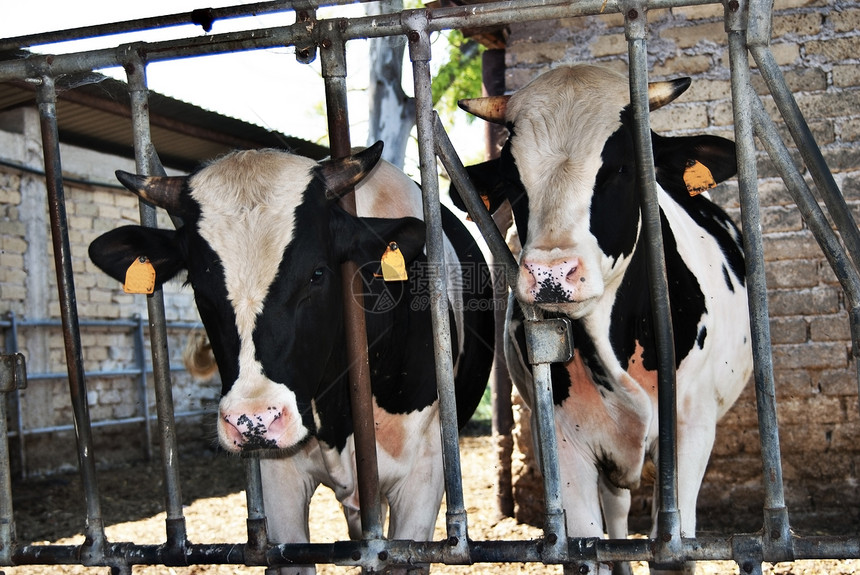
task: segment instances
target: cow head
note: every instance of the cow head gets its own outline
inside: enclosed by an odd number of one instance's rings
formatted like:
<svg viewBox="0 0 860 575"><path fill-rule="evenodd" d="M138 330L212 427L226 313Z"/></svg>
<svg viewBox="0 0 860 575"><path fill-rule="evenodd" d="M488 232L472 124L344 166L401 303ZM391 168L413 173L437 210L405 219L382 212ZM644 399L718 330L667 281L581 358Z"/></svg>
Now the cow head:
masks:
<svg viewBox="0 0 860 575"><path fill-rule="evenodd" d="M577 318L584 316L603 295L608 285L622 277L639 236L640 219L633 140L633 123L627 78L598 66L579 65L553 69L513 95L460 101L463 108L487 120L507 125L510 135L499 159L469 168L471 179L492 210L507 198L511 203L523 248L515 293L518 299ZM735 173L734 143L714 136L665 138L652 134L657 181L668 193L688 195L682 175L689 162L697 161L707 166L718 183ZM648 91L652 110L671 102L689 86L689 79L653 83Z"/></svg>
<svg viewBox="0 0 860 575"><path fill-rule="evenodd" d="M90 246L90 258L108 274L122 282L130 263L144 255L154 265L157 286L185 269L221 375L223 389L219 408L218 435L221 445L229 451L257 448L294 449L316 431L315 400L330 390L320 388L344 376L341 276L340 263L351 259L361 266L378 261L390 241L396 241L408 262L423 250L424 223L414 218L392 219L357 218L348 214L336 204L341 195L360 185L379 160L382 147L381 142L348 158L319 162L279 150L236 151L206 166L189 177L156 178L117 172L118 179L138 196L182 218L184 225L175 231L129 226L115 229L96 239Z"/></svg>

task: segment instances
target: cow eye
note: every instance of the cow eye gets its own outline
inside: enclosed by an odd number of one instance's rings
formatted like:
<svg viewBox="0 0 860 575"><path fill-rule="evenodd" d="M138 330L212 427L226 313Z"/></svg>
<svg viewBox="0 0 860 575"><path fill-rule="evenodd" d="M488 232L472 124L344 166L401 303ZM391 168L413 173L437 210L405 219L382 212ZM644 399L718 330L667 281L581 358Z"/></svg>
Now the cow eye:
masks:
<svg viewBox="0 0 860 575"><path fill-rule="evenodd" d="M325 269L322 267L320 267L315 269L311 276L310 282L313 284L319 283L323 278L325 274Z"/></svg>

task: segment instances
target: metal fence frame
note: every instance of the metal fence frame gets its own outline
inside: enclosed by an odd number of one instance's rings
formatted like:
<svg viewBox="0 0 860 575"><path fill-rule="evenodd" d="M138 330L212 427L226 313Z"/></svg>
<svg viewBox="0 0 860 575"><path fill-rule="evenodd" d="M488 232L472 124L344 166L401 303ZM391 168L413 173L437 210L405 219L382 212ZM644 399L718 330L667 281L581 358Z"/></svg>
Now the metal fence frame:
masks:
<svg viewBox="0 0 860 575"><path fill-rule="evenodd" d="M147 337L146 320L138 314L129 319L103 320L84 320L79 323L82 328L96 328L125 330L130 332L134 347L131 366L127 368L84 372L87 378L107 378L134 377L141 406L140 415L121 418L109 418L91 422L92 427L112 427L139 423L143 424L144 443L143 447L145 459L152 460L153 423L156 419L151 413L147 397L148 377L153 371L151 363L146 360L145 349ZM6 434L8 438L18 437L17 453L21 478L29 477L26 437L50 433L75 431L74 423L36 427L27 427L21 408L20 387L15 389L12 399L16 414L13 429ZM63 323L57 319L21 319L13 312L8 312L6 320L0 320L0 329L4 330L5 354L19 354L19 335L22 330L32 331L61 328ZM26 375L27 383L67 379L67 372L51 372L35 373L30 371ZM165 329L189 331L203 329L199 323L187 322L168 322ZM175 412L174 416L180 419L210 415L209 410ZM186 371L185 365L169 366L171 372Z"/></svg>
<svg viewBox="0 0 860 575"><path fill-rule="evenodd" d="M648 9L707 4L710 0L581 0L571 3L548 0L505 0L476 5L414 10L368 17L316 19L318 6L347 4L347 0L288 2L271 2L1 41L0 49L53 41L191 22L203 25L213 19L288 9L298 12L295 25L153 43L138 43L66 55L36 56L0 64L0 81L25 78L37 84L56 271L86 506L85 543L80 546L18 545L15 540L6 441L0 443L0 565L75 564L110 566L113 573L129 573L135 564L185 565L222 563L273 566L295 563L336 563L377 571L399 563L540 562L565 565L565 572L592 572L600 562L639 560L676 565L687 560L736 560L744 573L761 573L761 562L860 557L860 539L856 536L797 537L791 531L783 493L757 187L754 136L762 141L840 282L849 304L853 359L860 368L860 235L769 48L772 0L724 0L725 22L729 43L742 218L752 325L755 382L764 471L763 529L757 533L682 539L677 508L674 429L675 382L670 318L651 148L647 91L646 26ZM145 68L146 62L294 44L299 61L309 61L320 50L333 155L344 156L349 150L345 79L345 43L351 39L401 35L407 39L414 77L421 176L427 232L427 253L431 266L442 261L436 154L458 186L498 262L504 263L511 286L517 268L499 233L480 204L432 108L430 89L431 33L446 29L621 12L628 42L631 98L636 124L635 140L643 189L642 210L649 248L650 279L660 345L659 394L660 442L658 531L655 540L614 540L567 538L561 504L548 364L563 357L558 335L567 327L543 321L537 309L525 308L536 387L536 408L546 496L544 537L533 541L470 541L462 496L447 313L441 306L445 277L432 278L431 297L443 438L447 505L447 539L439 542L385 541L376 514L363 506L363 540L330 544L272 545L267 542L257 459L248 459L248 544L194 545L187 541L175 460L176 444L166 349L163 299L159 291L147 299L167 496L166 542L158 546L107 542L99 504L68 236L57 132L55 78L62 74L120 65L128 72L138 172L151 175L162 171L149 137ZM753 55L847 249L847 254L799 172L749 81L748 53ZM0 364L0 389L11 392L26 376L21 355L7 355ZM375 468L361 467L359 477L363 492L372 493ZM141 203L142 223L155 226L154 209ZM6 430L4 402L0 402L0 429ZM369 435L355 441L372 446L372 424Z"/></svg>

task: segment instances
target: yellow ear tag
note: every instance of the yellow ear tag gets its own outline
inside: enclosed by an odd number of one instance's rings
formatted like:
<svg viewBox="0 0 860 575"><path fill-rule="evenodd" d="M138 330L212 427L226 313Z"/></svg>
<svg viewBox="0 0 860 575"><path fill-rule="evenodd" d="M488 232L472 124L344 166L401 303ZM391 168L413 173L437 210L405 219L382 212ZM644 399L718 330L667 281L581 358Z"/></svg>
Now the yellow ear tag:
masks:
<svg viewBox="0 0 860 575"><path fill-rule="evenodd" d="M396 242L390 242L381 258L381 266L383 279L386 281L404 281L408 279L405 262L404 258Z"/></svg>
<svg viewBox="0 0 860 575"><path fill-rule="evenodd" d="M716 187L716 183L709 169L703 164L693 159L687 166L683 176L688 192L691 196L695 196L709 189Z"/></svg>
<svg viewBox="0 0 860 575"><path fill-rule="evenodd" d="M123 289L125 293L140 294L151 294L154 292L156 275L155 269L147 257L141 256L134 260L127 270Z"/></svg>

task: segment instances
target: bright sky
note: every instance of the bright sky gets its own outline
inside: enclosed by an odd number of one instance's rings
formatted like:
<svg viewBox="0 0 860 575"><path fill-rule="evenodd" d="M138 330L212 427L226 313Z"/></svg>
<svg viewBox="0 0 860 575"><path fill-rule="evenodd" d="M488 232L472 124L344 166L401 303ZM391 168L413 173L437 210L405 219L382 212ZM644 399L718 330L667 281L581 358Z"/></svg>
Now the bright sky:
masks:
<svg viewBox="0 0 860 575"><path fill-rule="evenodd" d="M150 89L195 105L287 134L324 143L327 131L323 102L324 94L318 58L311 66L296 62L293 48L289 47L152 63L147 66L147 78ZM242 4L241 0L148 0L141 2L128 2L124 0L27 0L15 11L5 11L0 21L0 38L161 15L188 12L194 9ZM367 106L365 94L367 83L367 40L354 40L347 44L348 71L349 115L353 145L364 145L367 137ZM131 41L154 41L205 34L198 26L181 26L160 30L38 47L34 51L58 53L108 47ZM216 21L210 34L290 24L295 20L292 11L279 14ZM465 157L478 157L482 146L478 121L457 140L468 141ZM333 15L362 16L364 7L358 5L318 10L320 18ZM125 75L120 68L101 71L125 81ZM407 172L413 173L410 162L417 163L417 152L412 145L411 160L407 159ZM410 75L403 84L408 94L412 92ZM411 70L408 62L404 69L408 77Z"/></svg>

